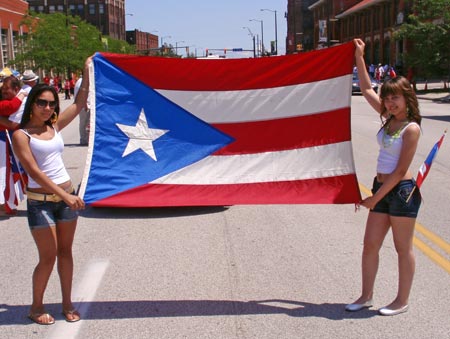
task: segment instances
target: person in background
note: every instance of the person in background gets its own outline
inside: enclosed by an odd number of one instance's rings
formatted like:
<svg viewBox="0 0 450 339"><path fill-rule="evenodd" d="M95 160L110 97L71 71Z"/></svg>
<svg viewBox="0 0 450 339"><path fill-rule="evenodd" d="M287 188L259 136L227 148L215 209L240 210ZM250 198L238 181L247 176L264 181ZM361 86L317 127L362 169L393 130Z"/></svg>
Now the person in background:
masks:
<svg viewBox="0 0 450 339"><path fill-rule="evenodd" d="M75 81L74 78L70 78L69 81L70 95L73 96L74 96Z"/></svg>
<svg viewBox="0 0 450 339"><path fill-rule="evenodd" d="M88 145L89 138L89 134L88 129L89 131L90 113L90 99L88 95L87 103L86 107L81 110L79 114L79 127L80 141L80 145L83 146ZM75 97L75 99L77 95L82 82L82 75L77 81L75 85L74 93Z"/></svg>
<svg viewBox="0 0 450 339"><path fill-rule="evenodd" d="M21 90L22 91L26 93L26 95L28 95L32 88L37 84L39 80L39 76L38 76L31 70L25 70L21 78L21 79L23 83ZM26 101L27 100L24 100L18 110L12 114L9 118L9 119L12 123L12 127L10 127L11 131L17 128L21 120L25 105Z"/></svg>
<svg viewBox="0 0 450 339"><path fill-rule="evenodd" d="M33 287L33 300L28 317L34 322L41 325L51 325L56 321L45 309L43 300L46 287L56 260L62 293L62 314L67 322L75 322L80 320L80 314L73 306L71 297L72 289L73 265L72 246L77 223L78 211L85 207L83 200L75 194L72 182L62 160L62 155L64 144L62 139L61 132L78 114L86 104L89 84L89 64L92 58L88 58L85 63L84 70L84 80L81 85L79 93L75 101L61 113L58 94L53 87L45 84L37 84L31 91L28 97L19 129L14 132L12 139L14 152L28 175L27 200L27 214L29 227L37 247L39 256L39 260L32 277Z"/></svg>
<svg viewBox="0 0 450 339"><path fill-rule="evenodd" d="M378 65L375 70L375 78L379 83L382 82L382 81L384 77L384 69L380 62Z"/></svg>
<svg viewBox="0 0 450 339"><path fill-rule="evenodd" d="M71 98L70 93L70 83L69 79L65 79L64 84L65 100L69 100Z"/></svg>
<svg viewBox="0 0 450 339"><path fill-rule="evenodd" d="M55 76L53 79L53 85L55 89L58 93L61 93L61 86L60 88L61 82L59 76Z"/></svg>
<svg viewBox="0 0 450 339"><path fill-rule="evenodd" d="M0 215L5 215L10 216L15 214L20 196L18 197L15 191L13 174L11 168L11 161L14 160L11 156L9 140L10 136L9 132L15 129L18 125L10 120L9 117L17 111L25 100L27 93L21 90L19 80L13 76L9 76L4 79L1 91L3 100L0 101Z"/></svg>
<svg viewBox="0 0 450 339"><path fill-rule="evenodd" d="M345 309L351 312L359 311L373 306L374 285L379 263L379 252L387 233L391 228L398 259L399 278L397 296L390 304L378 310L381 315L391 316L408 311L409 297L415 269L415 260L413 250L413 238L416 219L421 202L421 196L409 167L415 154L421 132L420 124L421 120L417 98L406 78L398 77L385 81L381 87L379 96L371 87L370 80L365 67L364 56L365 43L360 39L355 39L355 57L360 79L361 91L368 102L380 115L382 125L377 134L377 139L380 149L377 162L377 174L373 182L372 195L361 201L359 205L366 207L369 211L366 225L362 258L362 291L360 297L351 304L347 305Z"/></svg>
<svg viewBox="0 0 450 339"><path fill-rule="evenodd" d="M375 66L372 62L369 67L369 73L373 79L374 77L375 79Z"/></svg>
<svg viewBox="0 0 450 339"><path fill-rule="evenodd" d="M28 94L31 90L31 88L37 84L39 79L39 76L35 74L32 70L25 70L21 78L22 81L24 85L23 84L22 89L26 91Z"/></svg>

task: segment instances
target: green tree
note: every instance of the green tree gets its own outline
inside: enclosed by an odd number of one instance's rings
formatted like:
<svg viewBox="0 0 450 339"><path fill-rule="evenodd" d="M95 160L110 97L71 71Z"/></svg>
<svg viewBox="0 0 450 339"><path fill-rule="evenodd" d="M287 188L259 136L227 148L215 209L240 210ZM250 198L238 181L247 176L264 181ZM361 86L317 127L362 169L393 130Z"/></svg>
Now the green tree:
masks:
<svg viewBox="0 0 450 339"><path fill-rule="evenodd" d="M48 70L52 69L58 73L62 73L69 70L78 70L82 69L85 59L94 52L103 50L103 45L101 39L101 34L96 27L87 23L80 18L75 16L67 16L61 13L48 14L40 13L26 16L23 21L24 25L28 26L29 33L23 36L17 57L14 61L15 64L36 68L40 68Z"/></svg>
<svg viewBox="0 0 450 339"><path fill-rule="evenodd" d="M126 41L115 39L109 37L105 37L102 39L103 45L103 50L106 51L113 53L128 54L135 54L135 46L128 44Z"/></svg>
<svg viewBox="0 0 450 339"><path fill-rule="evenodd" d="M412 4L412 13L408 17L407 23L403 24L395 36L397 40L404 39L410 42L413 47L406 52L404 56L405 65L416 68L419 74L427 78L434 76L450 76L450 4L449 0L409 0Z"/></svg>

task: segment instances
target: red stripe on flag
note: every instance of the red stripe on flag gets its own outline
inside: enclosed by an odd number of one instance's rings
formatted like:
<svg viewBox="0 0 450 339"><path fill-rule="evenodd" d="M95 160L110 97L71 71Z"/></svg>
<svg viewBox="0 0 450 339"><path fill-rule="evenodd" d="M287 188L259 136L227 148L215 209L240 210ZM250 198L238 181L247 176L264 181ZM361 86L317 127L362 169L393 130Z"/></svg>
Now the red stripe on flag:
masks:
<svg viewBox="0 0 450 339"><path fill-rule="evenodd" d="M150 184L138 187L98 201L91 205L98 207L127 207L170 206L193 206L197 205L214 206L245 204L336 204L356 203L361 200L355 174L341 176L305 180L243 184L213 185L172 185Z"/></svg>
<svg viewBox="0 0 450 339"><path fill-rule="evenodd" d="M237 140L215 153L215 155L247 154L252 153L287 150L317 146L346 141L351 140L351 133L349 121L350 108L345 108L336 111L306 116L302 116L291 118L245 123L221 124L214 124L214 127Z"/></svg>
<svg viewBox="0 0 450 339"><path fill-rule="evenodd" d="M104 58L121 69L154 89L204 91L243 90L247 89L270 88L313 82L347 75L353 66L354 54L354 43L350 42L339 46L321 50L279 57L237 59L203 60L137 56L101 53Z"/></svg>

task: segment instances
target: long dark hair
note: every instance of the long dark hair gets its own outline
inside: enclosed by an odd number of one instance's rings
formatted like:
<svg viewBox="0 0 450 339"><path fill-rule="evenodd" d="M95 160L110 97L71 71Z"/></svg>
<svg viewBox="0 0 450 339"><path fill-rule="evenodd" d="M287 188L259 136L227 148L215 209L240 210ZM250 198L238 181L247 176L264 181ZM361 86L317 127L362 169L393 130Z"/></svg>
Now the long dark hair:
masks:
<svg viewBox="0 0 450 339"><path fill-rule="evenodd" d="M19 127L24 128L26 124L30 121L32 112L32 106L43 92L49 91L53 94L56 105L54 109L54 113L51 118L46 121L45 124L52 126L53 123L58 116L60 111L59 97L56 91L53 86L50 86L44 83L38 84L33 87L27 97L22 118Z"/></svg>

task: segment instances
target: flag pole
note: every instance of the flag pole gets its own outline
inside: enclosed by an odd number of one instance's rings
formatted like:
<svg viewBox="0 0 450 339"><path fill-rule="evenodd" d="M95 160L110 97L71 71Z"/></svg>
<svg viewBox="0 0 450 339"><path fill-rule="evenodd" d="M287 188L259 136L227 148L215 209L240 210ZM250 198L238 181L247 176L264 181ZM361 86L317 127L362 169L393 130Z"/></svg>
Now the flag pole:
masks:
<svg viewBox="0 0 450 339"><path fill-rule="evenodd" d="M407 200L406 198L406 203L409 203L409 201L411 198L417 186L418 185L415 185L412 190L408 196Z"/></svg>
<svg viewBox="0 0 450 339"><path fill-rule="evenodd" d="M406 203L408 203L412 196L415 191L416 187L418 187L416 182L416 184L413 188L408 196L407 200L406 198ZM447 132L447 128L446 128L443 134L443 135L440 140L442 142ZM439 142L438 140L438 142L437 145ZM433 152L433 149L432 150ZM431 167L431 164L430 165Z"/></svg>

